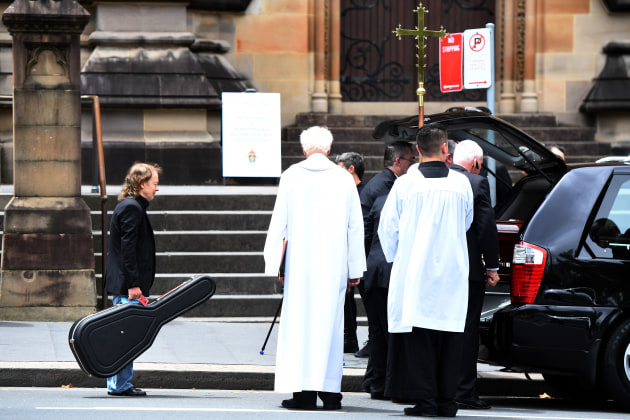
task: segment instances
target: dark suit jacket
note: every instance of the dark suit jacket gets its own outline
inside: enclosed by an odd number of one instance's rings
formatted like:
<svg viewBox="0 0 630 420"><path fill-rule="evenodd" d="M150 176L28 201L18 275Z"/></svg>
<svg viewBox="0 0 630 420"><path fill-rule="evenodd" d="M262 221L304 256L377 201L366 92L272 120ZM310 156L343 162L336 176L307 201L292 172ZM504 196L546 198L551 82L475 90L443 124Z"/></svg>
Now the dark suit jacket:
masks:
<svg viewBox="0 0 630 420"><path fill-rule="evenodd" d="M388 194L392 187L394 182L397 178L395 173L389 169L385 168L385 169L373 177L366 185L360 193L360 200L362 209L364 224L364 232L371 231L365 224L371 209L374 202L379 196ZM364 244L366 256L368 255L372 243L367 241L367 236Z"/></svg>
<svg viewBox="0 0 630 420"><path fill-rule="evenodd" d="M387 262L383 252L377 232L380 219L381 212L387 197L387 193L379 197L375 200L365 225L367 229L365 233L367 241L371 243L367 259L367 270L364 275L364 285L366 291L374 288L388 288L391 271L392 267L392 263Z"/></svg>
<svg viewBox="0 0 630 420"><path fill-rule="evenodd" d="M469 274L469 282L485 282L483 259L486 267L493 268L498 268L499 264L498 233L497 232L495 214L491 202L489 184L486 177L470 173L461 166L456 164L451 164L450 169L463 173L469 179L472 189L474 201L474 217L470 228L467 233L467 239L470 271Z"/></svg>
<svg viewBox="0 0 630 420"><path fill-rule="evenodd" d="M106 289L110 294L127 296L129 288L140 287L144 296L149 296L155 275L155 247L154 234L146 212L149 202L140 195L135 199L127 198L119 202L114 211L110 226L110 236L106 274Z"/></svg>

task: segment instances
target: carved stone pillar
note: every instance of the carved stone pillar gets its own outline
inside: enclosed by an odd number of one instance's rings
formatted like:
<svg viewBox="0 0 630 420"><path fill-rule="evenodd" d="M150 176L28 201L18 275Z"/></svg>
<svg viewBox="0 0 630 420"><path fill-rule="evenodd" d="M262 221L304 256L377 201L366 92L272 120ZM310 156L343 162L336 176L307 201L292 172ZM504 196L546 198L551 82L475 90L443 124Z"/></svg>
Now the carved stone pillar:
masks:
<svg viewBox="0 0 630 420"><path fill-rule="evenodd" d="M329 43L329 90L328 99L329 113L336 114L342 113L342 95L340 89L340 0L330 0L329 15L329 30L328 30L330 42Z"/></svg>
<svg viewBox="0 0 630 420"><path fill-rule="evenodd" d="M524 70L523 85L520 108L521 112L538 112L538 99L536 83L536 62L537 44L536 40L538 14L537 13L536 0L525 0L525 22L524 45Z"/></svg>
<svg viewBox="0 0 630 420"><path fill-rule="evenodd" d="M499 19L498 32L498 39L500 40L499 51L498 55L500 59L498 75L499 83L499 104L498 111L502 113L513 113L516 111L515 74L515 25L516 21L515 16L514 0L506 0L497 4L498 9L496 15Z"/></svg>
<svg viewBox="0 0 630 420"><path fill-rule="evenodd" d="M311 103L311 110L314 112L328 112L328 98L326 89L326 15L327 1L314 0L313 24L314 30L313 32L314 40L313 44L314 48L313 52L314 58L314 82Z"/></svg>
<svg viewBox="0 0 630 420"><path fill-rule="evenodd" d="M75 0L16 0L4 11L3 21L13 39L14 196L5 209L0 289L0 319L54 320L72 320L95 310L96 302L93 245L90 209L81 198L81 157L80 138L81 116L80 85L80 35L89 19L89 14Z"/></svg>

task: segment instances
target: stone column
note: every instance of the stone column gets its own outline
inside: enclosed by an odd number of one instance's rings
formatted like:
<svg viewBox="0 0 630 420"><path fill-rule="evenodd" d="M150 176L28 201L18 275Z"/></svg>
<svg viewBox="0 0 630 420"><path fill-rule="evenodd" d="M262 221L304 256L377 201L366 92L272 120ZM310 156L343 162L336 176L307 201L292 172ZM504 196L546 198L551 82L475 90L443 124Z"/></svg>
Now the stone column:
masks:
<svg viewBox="0 0 630 420"><path fill-rule="evenodd" d="M0 319L69 321L96 310L96 295L90 209L81 198L81 171L80 124L81 116L80 85L80 35L89 19L89 14L75 0L16 0L6 9L2 19L13 39L14 196L5 209L0 288Z"/></svg>
<svg viewBox="0 0 630 420"><path fill-rule="evenodd" d="M499 105L498 110L501 113L514 113L516 109L515 78L515 68L514 64L515 56L515 23L514 0L507 0L503 2L498 2L496 15L500 21L498 28L498 36L494 39L499 39L500 43L499 54L498 54L500 66L499 67L498 78L500 85Z"/></svg>
<svg viewBox="0 0 630 420"><path fill-rule="evenodd" d="M522 90L520 110L522 112L534 113L538 111L538 101L536 81L536 60L537 50L536 35L539 27L536 3L536 0L525 0L525 42L524 49L525 53L523 90Z"/></svg>
<svg viewBox="0 0 630 420"><path fill-rule="evenodd" d="M329 112L333 114L338 114L342 113L342 96L340 88L340 0L330 0L329 15L329 27L328 31L330 40L329 45L329 83L328 106Z"/></svg>
<svg viewBox="0 0 630 420"><path fill-rule="evenodd" d="M314 28L313 34L314 38L314 49L313 53L314 57L314 83L311 104L311 108L312 112L328 112L328 105L326 89L326 6L327 0L314 0L314 12L312 21Z"/></svg>

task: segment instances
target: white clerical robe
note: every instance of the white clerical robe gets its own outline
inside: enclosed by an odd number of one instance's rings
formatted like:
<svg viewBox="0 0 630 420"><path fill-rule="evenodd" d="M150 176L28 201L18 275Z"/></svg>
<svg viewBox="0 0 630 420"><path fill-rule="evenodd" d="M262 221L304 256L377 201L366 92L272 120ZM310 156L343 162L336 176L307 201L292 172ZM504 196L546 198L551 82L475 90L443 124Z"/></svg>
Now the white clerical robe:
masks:
<svg viewBox="0 0 630 420"><path fill-rule="evenodd" d="M282 174L264 249L265 275L277 275L281 259L283 238L287 238L284 290L276 358L275 391L285 393L306 390L340 392L343 364L343 310L348 278L361 278L366 267L363 246L363 222L359 198L352 176L319 152L298 163L293 165Z"/></svg>
<svg viewBox="0 0 630 420"><path fill-rule="evenodd" d="M473 196L470 184L464 175L451 170L446 178L425 178L419 170L412 170L395 182L383 208L378 229L378 234L386 259L393 263L390 280L388 299L388 328L391 333L411 332L412 327L454 332L464 332L468 296L468 272L469 268L466 237L466 233L473 219Z"/></svg>

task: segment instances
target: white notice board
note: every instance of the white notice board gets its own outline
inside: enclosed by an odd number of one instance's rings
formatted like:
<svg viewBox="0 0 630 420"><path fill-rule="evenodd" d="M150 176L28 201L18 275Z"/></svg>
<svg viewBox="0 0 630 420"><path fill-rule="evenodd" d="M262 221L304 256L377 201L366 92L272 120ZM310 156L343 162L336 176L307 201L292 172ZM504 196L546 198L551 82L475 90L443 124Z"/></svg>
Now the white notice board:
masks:
<svg viewBox="0 0 630 420"><path fill-rule="evenodd" d="M225 92L222 95L222 157L223 177L280 177L281 173L281 102L279 93Z"/></svg>

